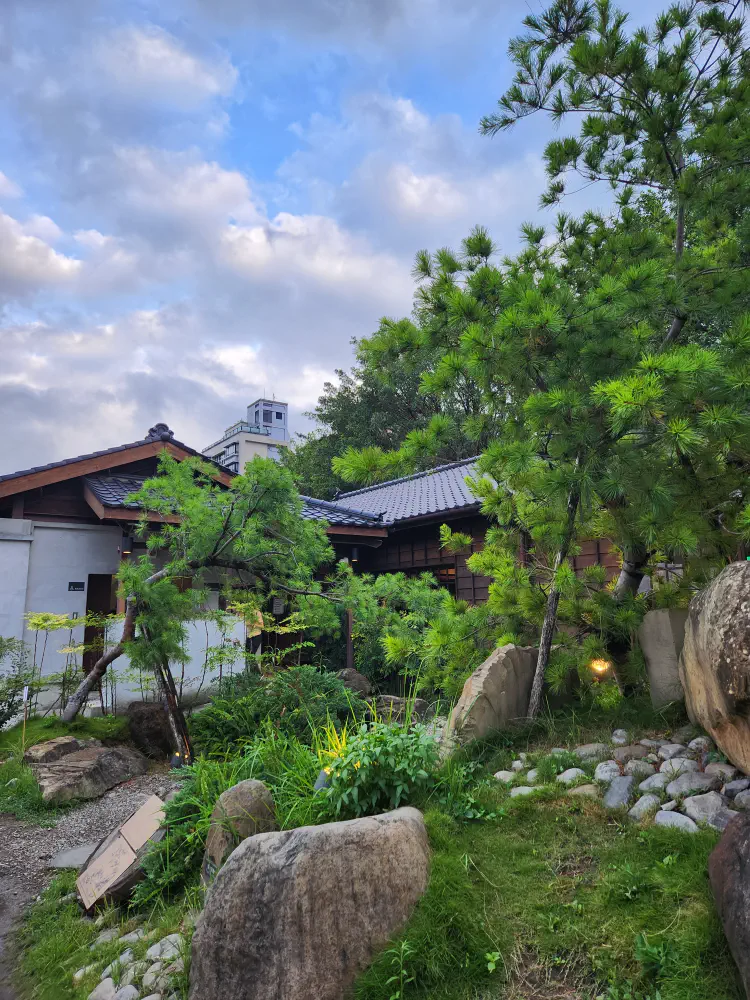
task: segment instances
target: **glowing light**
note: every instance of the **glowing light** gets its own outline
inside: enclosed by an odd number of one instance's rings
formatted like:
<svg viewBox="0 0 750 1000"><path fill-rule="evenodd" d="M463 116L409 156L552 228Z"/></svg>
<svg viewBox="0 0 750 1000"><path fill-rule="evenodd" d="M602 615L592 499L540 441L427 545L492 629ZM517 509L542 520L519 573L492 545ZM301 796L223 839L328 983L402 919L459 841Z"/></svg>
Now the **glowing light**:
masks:
<svg viewBox="0 0 750 1000"><path fill-rule="evenodd" d="M609 661L602 659L594 659L589 663L589 667L597 674L602 674L606 672L610 669L611 665Z"/></svg>

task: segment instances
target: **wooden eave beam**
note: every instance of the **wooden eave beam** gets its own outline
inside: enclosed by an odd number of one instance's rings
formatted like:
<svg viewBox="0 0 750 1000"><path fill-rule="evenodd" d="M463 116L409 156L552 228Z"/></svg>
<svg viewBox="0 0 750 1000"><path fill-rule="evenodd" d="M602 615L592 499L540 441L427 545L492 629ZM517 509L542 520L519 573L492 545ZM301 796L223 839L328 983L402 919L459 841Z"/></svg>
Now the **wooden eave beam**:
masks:
<svg viewBox="0 0 750 1000"><path fill-rule="evenodd" d="M139 521L143 516L144 512L138 509L123 507L105 507L93 493L88 485L84 484L84 498L95 514L102 520L116 520ZM180 518L176 515L169 515L165 516L151 512L147 512L146 516L151 523L180 523Z"/></svg>

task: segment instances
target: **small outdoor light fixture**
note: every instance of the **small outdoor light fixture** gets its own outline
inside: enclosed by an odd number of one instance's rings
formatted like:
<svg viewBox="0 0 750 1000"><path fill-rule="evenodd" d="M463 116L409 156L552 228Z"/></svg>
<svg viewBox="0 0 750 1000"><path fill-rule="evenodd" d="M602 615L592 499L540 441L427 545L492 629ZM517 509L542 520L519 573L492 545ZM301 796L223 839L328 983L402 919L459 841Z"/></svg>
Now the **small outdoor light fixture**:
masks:
<svg viewBox="0 0 750 1000"><path fill-rule="evenodd" d="M589 666L591 670L600 675L606 673L611 667L611 662L607 660L599 658L595 658L590 661Z"/></svg>
<svg viewBox="0 0 750 1000"><path fill-rule="evenodd" d="M186 762L181 752L177 751L173 755L171 759L170 765L172 769L176 769L180 768L184 766Z"/></svg>
<svg viewBox="0 0 750 1000"><path fill-rule="evenodd" d="M123 556L128 555L132 553L133 546L131 537L127 535L123 535L122 539L121 548L121 553Z"/></svg>
<svg viewBox="0 0 750 1000"><path fill-rule="evenodd" d="M359 561L359 554L358 547L354 546L351 552L351 562L353 563Z"/></svg>

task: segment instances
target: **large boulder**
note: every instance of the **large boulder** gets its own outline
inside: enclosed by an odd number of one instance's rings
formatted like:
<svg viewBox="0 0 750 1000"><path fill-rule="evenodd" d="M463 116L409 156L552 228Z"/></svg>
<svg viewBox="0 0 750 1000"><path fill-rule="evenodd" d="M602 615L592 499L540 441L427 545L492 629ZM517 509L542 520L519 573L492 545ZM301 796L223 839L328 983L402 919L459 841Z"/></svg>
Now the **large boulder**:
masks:
<svg viewBox="0 0 750 1000"><path fill-rule="evenodd" d="M163 703L159 702L143 702L133 701L128 705L126 710L130 739L136 747L148 756L155 758L171 758L174 750L167 711Z"/></svg>
<svg viewBox="0 0 750 1000"><path fill-rule="evenodd" d="M50 762L32 765L32 769L41 788L43 800L49 803L59 803L80 799L90 799L100 797L109 789L135 776L145 773L148 767L147 759L136 750L125 746L106 747L98 746L89 746L84 749L73 752Z"/></svg>
<svg viewBox="0 0 750 1000"><path fill-rule="evenodd" d="M709 877L715 901L732 954L739 969L746 993L750 999L750 814L738 814L728 825L716 847L709 858Z"/></svg>
<svg viewBox="0 0 750 1000"><path fill-rule="evenodd" d="M67 735L36 744L28 749L24 755L24 761L30 765L51 763L71 754L84 749L87 744L73 736Z"/></svg>
<svg viewBox="0 0 750 1000"><path fill-rule="evenodd" d="M686 609L658 609L647 612L638 632L639 643L645 658L652 704L656 709L672 702L683 702L684 695L679 673L679 658L684 644L685 626L688 614Z"/></svg>
<svg viewBox="0 0 750 1000"><path fill-rule="evenodd" d="M193 937L189 1000L341 1000L378 951L402 929L427 886L429 870L429 844L422 816L416 809L406 807L379 816L263 834L246 839L231 854L211 885Z"/></svg>
<svg viewBox="0 0 750 1000"><path fill-rule="evenodd" d="M501 729L510 722L527 716L532 683L539 651L532 647L521 647L510 644L494 650L491 654L470 676L465 683L460 697L451 714L449 722L449 732L457 734L464 741L482 738L491 731Z"/></svg>
<svg viewBox="0 0 750 1000"><path fill-rule="evenodd" d="M278 829L273 798L268 788L259 780L247 779L230 788L220 795L212 812L202 868L202 878L204 885L208 885L231 853L240 842L250 836Z"/></svg>
<svg viewBox="0 0 750 1000"><path fill-rule="evenodd" d="M338 671L336 675L342 682L344 686L353 691L362 698L366 698L373 693L373 688L371 683L365 675L353 668L349 667Z"/></svg>
<svg viewBox="0 0 750 1000"><path fill-rule="evenodd" d="M381 720L387 722L403 722L408 718L412 721L419 721L425 718L429 709L427 701L421 698L407 698L391 695L379 695L374 702L375 715Z"/></svg>
<svg viewBox="0 0 750 1000"><path fill-rule="evenodd" d="M750 611L750 562L729 564L710 585L693 599L690 605L680 663L680 674L689 716L706 730L729 759L746 773L750 772Z"/></svg>

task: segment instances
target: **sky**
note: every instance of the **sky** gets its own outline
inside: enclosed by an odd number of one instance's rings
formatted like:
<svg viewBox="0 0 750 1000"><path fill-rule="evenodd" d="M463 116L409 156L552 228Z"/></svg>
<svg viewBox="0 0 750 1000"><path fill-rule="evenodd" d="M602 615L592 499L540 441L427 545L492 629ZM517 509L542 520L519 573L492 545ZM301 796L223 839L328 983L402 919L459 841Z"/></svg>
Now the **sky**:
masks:
<svg viewBox="0 0 750 1000"><path fill-rule="evenodd" d="M410 269L417 249L456 245L476 223L484 224L503 253L515 250L523 221L552 222L555 214L537 207L545 182L541 152L553 129L539 116L493 140L479 136L477 125L511 81L507 45L536 0L145 0L0 0L0 401L0 474L143 438L154 422L167 422L178 439L200 450L215 440L261 394L289 401L291 430L311 428L303 413L313 407L325 381L353 362L351 340L372 334L382 316L408 316L414 288ZM646 0L629 0L625 5L638 25L649 15ZM598 188L581 195L587 205L607 206L608 191Z"/></svg>

